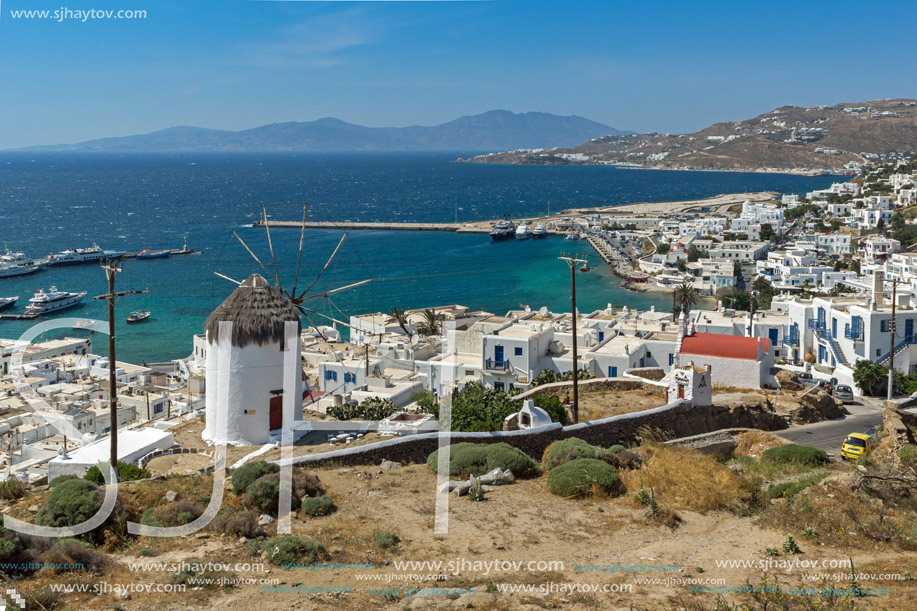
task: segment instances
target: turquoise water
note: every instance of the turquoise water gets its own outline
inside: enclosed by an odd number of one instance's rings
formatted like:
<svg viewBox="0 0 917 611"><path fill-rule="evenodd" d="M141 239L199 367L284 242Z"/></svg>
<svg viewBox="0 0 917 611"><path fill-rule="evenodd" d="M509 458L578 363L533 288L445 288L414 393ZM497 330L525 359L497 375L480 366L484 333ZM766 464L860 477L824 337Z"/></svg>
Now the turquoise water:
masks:
<svg viewBox="0 0 917 611"><path fill-rule="evenodd" d="M604 167L515 167L450 163L459 154L339 155L289 154L62 154L0 153L0 242L37 258L65 248L89 246L94 239L102 248L135 251L145 248L181 247L183 235L200 254L145 261L126 260L118 290L150 288L147 294L124 297L118 301L118 359L153 362L186 356L207 315L230 293L234 285L213 275L214 270L239 280L254 272L266 274L229 232L233 227L273 272L265 231L248 226L264 204L274 219L297 219L302 205L280 203L309 201L310 220L422 221L480 220L510 214L517 218L572 207L708 197L727 192L772 190L794 194L829 185L832 178L756 174L628 170ZM312 302L316 324L328 322L322 315L346 321L353 314L456 303L500 314L524 304L560 311L570 310L569 267L556 259L561 250L580 249L593 254L587 243L552 239L493 243L486 235L426 232L352 231L310 295L372 277L373 283ZM90 292L83 304L61 315L104 319L105 304L89 298L105 292L105 276L97 265L50 269L25 277L0 279L0 296L20 295L19 312L33 291L54 284L61 290ZM669 297L626 292L598 259L589 273L577 273L577 299L581 312L605 307L608 302L639 308L669 308ZM337 230L307 231L298 289L311 284L345 232ZM271 232L282 283L290 289L296 272L299 231L287 229ZM24 321L0 320L0 337L18 337L32 324ZM152 310L151 320L128 326L122 320L134 309ZM104 353L104 342L98 342L97 351Z"/></svg>

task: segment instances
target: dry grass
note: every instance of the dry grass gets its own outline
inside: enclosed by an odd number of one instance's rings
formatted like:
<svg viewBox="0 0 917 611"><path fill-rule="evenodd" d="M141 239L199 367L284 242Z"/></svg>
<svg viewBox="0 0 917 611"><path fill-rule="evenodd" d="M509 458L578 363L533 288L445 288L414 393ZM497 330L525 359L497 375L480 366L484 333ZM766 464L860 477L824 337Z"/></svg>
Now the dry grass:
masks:
<svg viewBox="0 0 917 611"><path fill-rule="evenodd" d="M665 507L692 511L703 514L709 511L725 509L738 510L752 500L752 490L749 484L713 458L688 449L664 446L648 446L645 450L647 460L641 469L622 472L621 476L629 491L634 492L642 488L654 491L657 501Z"/></svg>
<svg viewBox="0 0 917 611"><path fill-rule="evenodd" d="M781 446L783 442L770 433L759 431L749 431L740 434L737 438L738 444L734 452L737 455L759 458L764 451L772 447Z"/></svg>

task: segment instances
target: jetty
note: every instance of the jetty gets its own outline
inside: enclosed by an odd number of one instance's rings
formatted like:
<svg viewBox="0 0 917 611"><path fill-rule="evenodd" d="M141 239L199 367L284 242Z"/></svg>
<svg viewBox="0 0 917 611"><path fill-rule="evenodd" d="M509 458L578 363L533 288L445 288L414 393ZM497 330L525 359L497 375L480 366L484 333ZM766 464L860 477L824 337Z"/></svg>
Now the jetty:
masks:
<svg viewBox="0 0 917 611"><path fill-rule="evenodd" d="M467 223L446 223L380 222L354 222L348 221L332 222L328 221L312 222L269 220L266 223L269 228L293 228L300 229L304 227L308 229L342 229L392 231L436 231L462 233L488 233L491 229L489 222ZM256 227L265 227L265 221L257 220L252 225Z"/></svg>

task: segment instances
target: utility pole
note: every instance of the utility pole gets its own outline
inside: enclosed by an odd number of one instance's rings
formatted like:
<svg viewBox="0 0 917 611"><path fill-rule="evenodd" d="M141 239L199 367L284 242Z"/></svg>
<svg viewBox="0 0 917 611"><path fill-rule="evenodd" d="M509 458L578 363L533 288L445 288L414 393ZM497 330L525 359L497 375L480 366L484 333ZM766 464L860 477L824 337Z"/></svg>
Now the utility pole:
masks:
<svg viewBox="0 0 917 611"><path fill-rule="evenodd" d="M573 392L572 415L574 423L578 423L578 387L577 322L576 293L575 276L576 278L576 269L578 264L587 265L589 256L585 255L562 252L558 258L567 262L570 268L571 276L571 284L572 348L573 382Z"/></svg>
<svg viewBox="0 0 917 611"><path fill-rule="evenodd" d="M109 328L109 401L111 425L110 430L110 464L117 476L117 432L118 426L117 407L116 367L115 344L115 301L117 297L148 292L134 290L115 293L115 282L117 274L122 270L121 259L103 261L102 268L106 275L108 282L108 294L93 297L97 300L108 300Z"/></svg>
<svg viewBox="0 0 917 611"><path fill-rule="evenodd" d="M896 297L897 280L892 281L893 287L891 308L890 331L890 343L889 364L887 398L888 401L892 401L893 395L894 365L895 335L896 337L895 328L896 324L895 319Z"/></svg>

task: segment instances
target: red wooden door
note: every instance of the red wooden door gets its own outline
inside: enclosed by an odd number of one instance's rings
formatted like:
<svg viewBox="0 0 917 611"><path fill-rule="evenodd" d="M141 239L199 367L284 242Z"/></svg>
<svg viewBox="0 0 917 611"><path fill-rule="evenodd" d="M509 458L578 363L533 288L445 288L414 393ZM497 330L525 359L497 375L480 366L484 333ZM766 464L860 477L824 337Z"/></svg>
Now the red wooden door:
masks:
<svg viewBox="0 0 917 611"><path fill-rule="evenodd" d="M685 388L684 386L679 384L678 387L678 398L680 399L684 399L685 397Z"/></svg>
<svg viewBox="0 0 917 611"><path fill-rule="evenodd" d="M283 420L282 415L282 409L283 399L282 395L272 396L270 400L269 423L269 428L272 430L281 428Z"/></svg>

